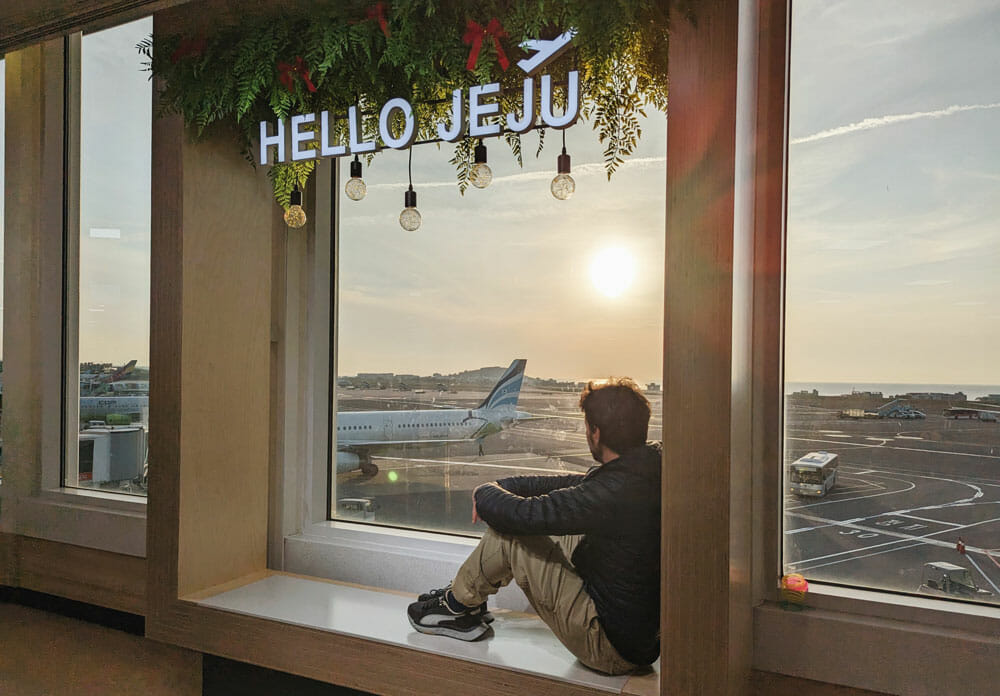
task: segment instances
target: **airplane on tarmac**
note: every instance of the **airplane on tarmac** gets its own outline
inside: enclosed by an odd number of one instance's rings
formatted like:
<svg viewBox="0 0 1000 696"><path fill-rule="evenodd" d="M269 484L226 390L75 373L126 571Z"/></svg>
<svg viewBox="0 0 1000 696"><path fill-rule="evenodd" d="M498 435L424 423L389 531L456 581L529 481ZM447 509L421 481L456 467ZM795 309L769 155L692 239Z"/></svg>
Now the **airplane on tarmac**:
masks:
<svg viewBox="0 0 1000 696"><path fill-rule="evenodd" d="M135 415L141 415L148 406L149 396L106 396L84 397L79 398L80 419L84 421L97 418L103 418L110 414Z"/></svg>
<svg viewBox="0 0 1000 696"><path fill-rule="evenodd" d="M515 359L503 374L485 399L474 409L451 408L447 409L338 412L336 434L337 447L336 472L342 473L360 469L367 476L374 476L379 469L372 462L372 455L379 451L404 445L421 446L477 441L482 448L483 438L501 431L521 420L535 419L531 414L517 411L517 402L523 381L526 359Z"/></svg>
<svg viewBox="0 0 1000 696"><path fill-rule="evenodd" d="M102 390L107 390L109 384L118 381L131 374L135 369L137 360L133 359L113 372L103 374L89 375L81 375L81 389L86 389L88 394L95 395L99 395Z"/></svg>

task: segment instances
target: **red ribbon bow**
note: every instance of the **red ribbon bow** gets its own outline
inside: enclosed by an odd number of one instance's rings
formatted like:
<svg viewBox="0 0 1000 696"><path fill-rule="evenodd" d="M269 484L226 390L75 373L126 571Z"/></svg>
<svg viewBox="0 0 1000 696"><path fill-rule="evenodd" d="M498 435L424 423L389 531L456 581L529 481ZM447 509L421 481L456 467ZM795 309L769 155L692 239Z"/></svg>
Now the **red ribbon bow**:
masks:
<svg viewBox="0 0 1000 696"><path fill-rule="evenodd" d="M202 55L206 46L206 39L201 36L195 39L186 38L181 40L177 49L170 55L170 61L175 64L184 57Z"/></svg>
<svg viewBox="0 0 1000 696"><path fill-rule="evenodd" d="M366 20L376 20L386 38L390 38L390 32L387 25L386 12L387 6L385 2L378 2L368 8L366 12Z"/></svg>
<svg viewBox="0 0 1000 696"><path fill-rule="evenodd" d="M499 21L494 17L489 22L485 28L474 21L468 19L466 30L463 39L463 43L472 45L467 63L467 70L474 70L484 38L491 35L501 67L505 72L509 66L509 62L499 40L508 36Z"/></svg>
<svg viewBox="0 0 1000 696"><path fill-rule="evenodd" d="M297 56L296 61L294 65L284 62L278 62L277 67L280 74L279 79L289 92L294 92L293 75L299 75L310 92L316 92L316 88L310 79L310 74L301 56Z"/></svg>

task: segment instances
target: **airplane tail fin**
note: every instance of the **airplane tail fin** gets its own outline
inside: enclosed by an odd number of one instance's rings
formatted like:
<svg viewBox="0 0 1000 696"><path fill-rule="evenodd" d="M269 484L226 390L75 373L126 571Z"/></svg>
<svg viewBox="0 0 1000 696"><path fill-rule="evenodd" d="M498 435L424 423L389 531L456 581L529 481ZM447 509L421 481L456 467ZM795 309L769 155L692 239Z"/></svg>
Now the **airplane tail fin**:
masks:
<svg viewBox="0 0 1000 696"><path fill-rule="evenodd" d="M526 363L526 359L515 359L495 385L490 393L478 407L478 409L491 409L499 407L505 407L516 408L520 390L522 385Z"/></svg>

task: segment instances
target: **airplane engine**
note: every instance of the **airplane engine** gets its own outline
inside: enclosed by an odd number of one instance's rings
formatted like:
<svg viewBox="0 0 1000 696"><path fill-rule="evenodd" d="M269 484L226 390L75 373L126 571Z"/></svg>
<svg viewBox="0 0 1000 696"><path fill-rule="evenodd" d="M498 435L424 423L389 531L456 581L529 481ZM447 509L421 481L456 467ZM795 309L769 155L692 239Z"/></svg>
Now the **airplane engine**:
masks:
<svg viewBox="0 0 1000 696"><path fill-rule="evenodd" d="M370 456L361 455L351 452L337 451L336 470L337 473L344 473L360 469L367 476L371 477L378 473L378 469L376 465L372 463Z"/></svg>
<svg viewBox="0 0 1000 696"><path fill-rule="evenodd" d="M352 471L360 468L361 463L361 459L359 455L349 452L338 451L336 457L336 469L337 473L343 473Z"/></svg>

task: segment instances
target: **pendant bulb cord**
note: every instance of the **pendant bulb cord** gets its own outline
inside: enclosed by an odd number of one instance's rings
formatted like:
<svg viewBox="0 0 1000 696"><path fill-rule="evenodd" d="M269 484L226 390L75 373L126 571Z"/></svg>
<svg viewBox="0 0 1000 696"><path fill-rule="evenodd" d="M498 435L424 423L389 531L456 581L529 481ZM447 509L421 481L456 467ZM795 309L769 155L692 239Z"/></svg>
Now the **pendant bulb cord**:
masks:
<svg viewBox="0 0 1000 696"><path fill-rule="evenodd" d="M413 191L412 182L412 145L409 148L408 168L409 190Z"/></svg>
<svg viewBox="0 0 1000 696"><path fill-rule="evenodd" d="M566 129L562 129L562 154L566 154Z"/></svg>

